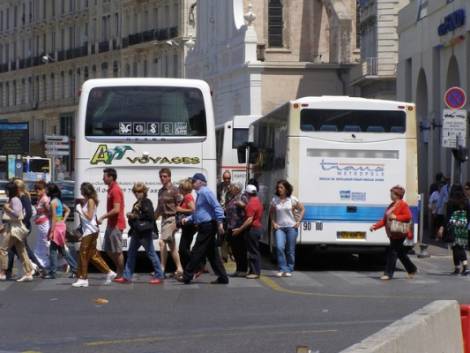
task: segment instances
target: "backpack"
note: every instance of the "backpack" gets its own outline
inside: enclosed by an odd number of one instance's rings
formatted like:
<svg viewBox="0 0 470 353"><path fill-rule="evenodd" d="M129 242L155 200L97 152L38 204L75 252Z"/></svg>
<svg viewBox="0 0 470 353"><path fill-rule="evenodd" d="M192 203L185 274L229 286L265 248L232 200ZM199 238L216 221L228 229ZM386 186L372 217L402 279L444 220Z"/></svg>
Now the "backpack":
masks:
<svg viewBox="0 0 470 353"><path fill-rule="evenodd" d="M446 234L444 241L449 242L453 242L457 239L466 240L468 237L468 232L467 227L468 223L467 218L467 210L455 210L452 214L448 222Z"/></svg>

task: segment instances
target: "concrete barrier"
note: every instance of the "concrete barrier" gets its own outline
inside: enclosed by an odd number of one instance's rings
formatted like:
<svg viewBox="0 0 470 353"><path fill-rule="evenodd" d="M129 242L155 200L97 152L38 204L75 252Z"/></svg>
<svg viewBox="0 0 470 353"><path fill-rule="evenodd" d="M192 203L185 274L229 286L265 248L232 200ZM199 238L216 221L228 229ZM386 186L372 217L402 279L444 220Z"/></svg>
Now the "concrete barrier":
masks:
<svg viewBox="0 0 470 353"><path fill-rule="evenodd" d="M395 322L357 344L356 344L339 353L463 353L463 341L460 314L460 309L457 301L449 300L435 301L407 316Z"/></svg>

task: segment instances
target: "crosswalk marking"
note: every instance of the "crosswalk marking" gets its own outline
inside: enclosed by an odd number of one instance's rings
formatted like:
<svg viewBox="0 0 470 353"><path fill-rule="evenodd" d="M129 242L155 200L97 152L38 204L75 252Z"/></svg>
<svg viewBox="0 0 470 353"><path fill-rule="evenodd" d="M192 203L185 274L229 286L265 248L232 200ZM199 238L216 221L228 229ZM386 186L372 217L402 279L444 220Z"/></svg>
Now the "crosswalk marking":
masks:
<svg viewBox="0 0 470 353"><path fill-rule="evenodd" d="M283 285L291 287L321 287L325 286L322 283L308 275L304 273L300 272L294 272L292 277L286 278L282 278Z"/></svg>
<svg viewBox="0 0 470 353"><path fill-rule="evenodd" d="M376 278L372 278L366 275L359 272L334 271L329 271L328 273L343 280L348 283L352 285L360 285L377 284L377 280Z"/></svg>
<svg viewBox="0 0 470 353"><path fill-rule="evenodd" d="M165 280L163 284L163 288L166 290L184 290L199 289L200 285L196 283L192 283L187 285L183 283L176 281L169 280Z"/></svg>
<svg viewBox="0 0 470 353"><path fill-rule="evenodd" d="M71 287L71 285L72 281L67 279L55 279L53 280L38 280L37 279L38 283L33 289L35 291L63 291L68 290L73 287Z"/></svg>
<svg viewBox="0 0 470 353"><path fill-rule="evenodd" d="M3 291L9 288L14 282L12 281L3 281L1 282L0 283L0 291Z"/></svg>

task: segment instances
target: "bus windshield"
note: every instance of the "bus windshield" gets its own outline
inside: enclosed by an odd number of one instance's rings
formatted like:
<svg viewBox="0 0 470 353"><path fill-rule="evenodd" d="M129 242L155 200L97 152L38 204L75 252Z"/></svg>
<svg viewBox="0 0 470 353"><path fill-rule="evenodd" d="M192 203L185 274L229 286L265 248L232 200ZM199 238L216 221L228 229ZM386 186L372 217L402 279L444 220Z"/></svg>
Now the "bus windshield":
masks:
<svg viewBox="0 0 470 353"><path fill-rule="evenodd" d="M121 137L138 136L144 137L173 136L182 137L187 136L206 137L206 116L202 92L196 88L182 87L126 86L112 87L95 87L90 92L86 112L86 136L92 137L107 136L117 136Z"/></svg>
<svg viewBox="0 0 470 353"><path fill-rule="evenodd" d="M406 129L406 112L397 110L350 110L328 109L303 109L301 112L301 131L307 131L336 132L355 132L378 133L404 133Z"/></svg>

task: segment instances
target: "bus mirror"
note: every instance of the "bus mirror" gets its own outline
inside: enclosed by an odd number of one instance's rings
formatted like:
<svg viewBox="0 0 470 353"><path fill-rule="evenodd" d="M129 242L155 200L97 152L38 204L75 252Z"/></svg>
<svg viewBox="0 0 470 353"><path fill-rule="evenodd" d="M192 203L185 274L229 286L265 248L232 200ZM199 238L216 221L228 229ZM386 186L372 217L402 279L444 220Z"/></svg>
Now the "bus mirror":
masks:
<svg viewBox="0 0 470 353"><path fill-rule="evenodd" d="M469 149L460 147L456 149L452 149L452 152L455 159L461 163L466 162L468 159L469 158L468 154L468 150Z"/></svg>
<svg viewBox="0 0 470 353"><path fill-rule="evenodd" d="M246 162L246 146L243 145L238 147L237 150L238 163L243 164L247 163Z"/></svg>
<svg viewBox="0 0 470 353"><path fill-rule="evenodd" d="M249 163L251 164L255 164L257 159L258 154L258 150L257 148L252 146L249 151Z"/></svg>

